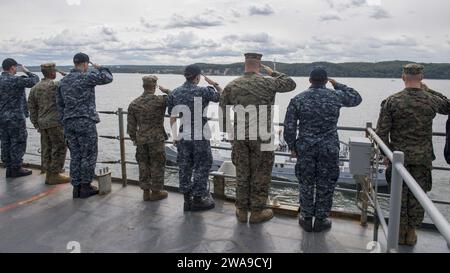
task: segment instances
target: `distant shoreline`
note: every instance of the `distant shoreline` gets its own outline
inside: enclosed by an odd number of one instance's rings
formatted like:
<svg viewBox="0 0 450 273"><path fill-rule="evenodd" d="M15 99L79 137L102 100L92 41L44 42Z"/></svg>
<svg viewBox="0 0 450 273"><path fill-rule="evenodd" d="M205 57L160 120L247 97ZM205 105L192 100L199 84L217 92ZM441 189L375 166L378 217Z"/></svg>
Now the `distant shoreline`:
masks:
<svg viewBox="0 0 450 273"><path fill-rule="evenodd" d="M312 67L321 66L327 69L330 77L349 78L389 78L391 79L400 78L402 73L402 67L411 61L388 61L386 62L371 63L365 62L337 63L320 62L316 63L293 63L295 64L266 62L263 63L272 67L276 66L277 70L290 76L299 77L308 77ZM114 73L128 73L151 74L170 74L183 75L184 66L178 65L106 65ZM215 76L241 76L244 72L244 67L243 63L224 64L214 64L198 63L205 74ZM425 78L432 79L450 80L450 63L422 63L425 67ZM40 66L30 66L30 70L36 72L40 71ZM73 66L58 66L61 70L69 71Z"/></svg>

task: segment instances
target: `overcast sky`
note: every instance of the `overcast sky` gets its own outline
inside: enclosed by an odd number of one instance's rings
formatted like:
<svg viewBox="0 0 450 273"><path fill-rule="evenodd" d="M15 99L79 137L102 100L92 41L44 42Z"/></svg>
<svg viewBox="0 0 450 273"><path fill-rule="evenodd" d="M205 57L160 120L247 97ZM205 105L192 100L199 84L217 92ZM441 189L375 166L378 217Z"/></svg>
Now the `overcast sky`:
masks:
<svg viewBox="0 0 450 273"><path fill-rule="evenodd" d="M243 61L242 53L255 50L264 54L264 59L293 63L300 62L329 61L333 62L403 60L422 62L450 62L450 0L277 0L267 1L233 0L229 1L215 0L185 0L181 1L167 0L156 1L140 0L0 0L1 11L0 20L0 58L12 57L25 64L34 65L53 60L61 65L70 64L74 53L81 51L90 55L94 62L106 64L172 64L183 65L195 62L224 63Z"/></svg>

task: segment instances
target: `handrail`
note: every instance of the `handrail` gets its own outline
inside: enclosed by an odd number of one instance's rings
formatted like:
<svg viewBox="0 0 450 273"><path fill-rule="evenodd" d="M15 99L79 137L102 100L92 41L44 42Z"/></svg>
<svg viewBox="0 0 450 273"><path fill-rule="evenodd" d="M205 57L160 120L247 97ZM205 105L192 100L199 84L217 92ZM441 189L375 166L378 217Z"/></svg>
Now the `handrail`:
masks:
<svg viewBox="0 0 450 273"><path fill-rule="evenodd" d="M404 165L404 153L399 151L392 152L376 133L372 128L367 128L368 133L373 140L389 159L392 163L391 191L390 204L390 212L387 236L387 252L398 252L398 244L402 190L403 180L427 213L435 225L438 230L447 242L448 246L450 246L450 224L437 208L412 176L407 170ZM381 220L380 215L378 216Z"/></svg>

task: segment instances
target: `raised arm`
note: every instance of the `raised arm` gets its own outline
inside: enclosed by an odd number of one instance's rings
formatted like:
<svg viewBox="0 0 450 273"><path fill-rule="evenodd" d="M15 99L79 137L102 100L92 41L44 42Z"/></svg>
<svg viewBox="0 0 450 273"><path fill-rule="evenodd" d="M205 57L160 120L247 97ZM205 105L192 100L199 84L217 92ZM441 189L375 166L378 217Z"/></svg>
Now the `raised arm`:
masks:
<svg viewBox="0 0 450 273"><path fill-rule="evenodd" d="M447 115L450 114L450 102L446 96L438 92L431 89L427 86L427 85L423 84L422 85L423 90L432 94L433 96L433 104L436 110L439 114Z"/></svg>
<svg viewBox="0 0 450 273"><path fill-rule="evenodd" d="M18 77L18 85L22 88L31 88L35 85L40 81L39 77L37 75L30 72L25 72L26 74L26 76L22 76Z"/></svg>
<svg viewBox="0 0 450 273"><path fill-rule="evenodd" d="M295 90L296 86L296 84L294 80L290 77L282 73L273 70L269 67L264 65L261 65L262 68L267 71L268 75L272 77L267 79L268 83L272 88L273 89L280 93L289 92Z"/></svg>
<svg viewBox="0 0 450 273"><path fill-rule="evenodd" d="M111 83L113 80L113 76L109 69L108 68L95 65L96 70L95 68L94 70L89 72L88 75L88 80L90 85L92 86L101 85L105 85Z"/></svg>
<svg viewBox="0 0 450 273"><path fill-rule="evenodd" d="M353 107L357 106L362 103L362 98L358 92L354 89L338 82L332 79L329 79L329 81L333 86L336 91L336 93L340 99L343 107Z"/></svg>

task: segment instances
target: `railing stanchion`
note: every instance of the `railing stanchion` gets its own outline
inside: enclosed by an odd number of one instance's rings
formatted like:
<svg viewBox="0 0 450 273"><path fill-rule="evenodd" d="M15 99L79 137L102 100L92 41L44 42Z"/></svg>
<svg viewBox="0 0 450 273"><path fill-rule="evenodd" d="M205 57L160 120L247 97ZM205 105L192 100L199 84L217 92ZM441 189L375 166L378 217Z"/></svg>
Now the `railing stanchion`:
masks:
<svg viewBox="0 0 450 273"><path fill-rule="evenodd" d="M388 228L387 241L387 252L398 252L399 231L400 225L401 202L402 196L402 191L403 179L397 168L397 165L404 165L404 153L397 151L393 153L392 168L391 187L390 208Z"/></svg>
<svg viewBox="0 0 450 273"><path fill-rule="evenodd" d="M122 179L122 183L123 187L127 187L127 177L126 162L125 141L125 137L124 122L123 117L124 113L122 108L118 109L119 128L120 148L120 159L121 167Z"/></svg>

